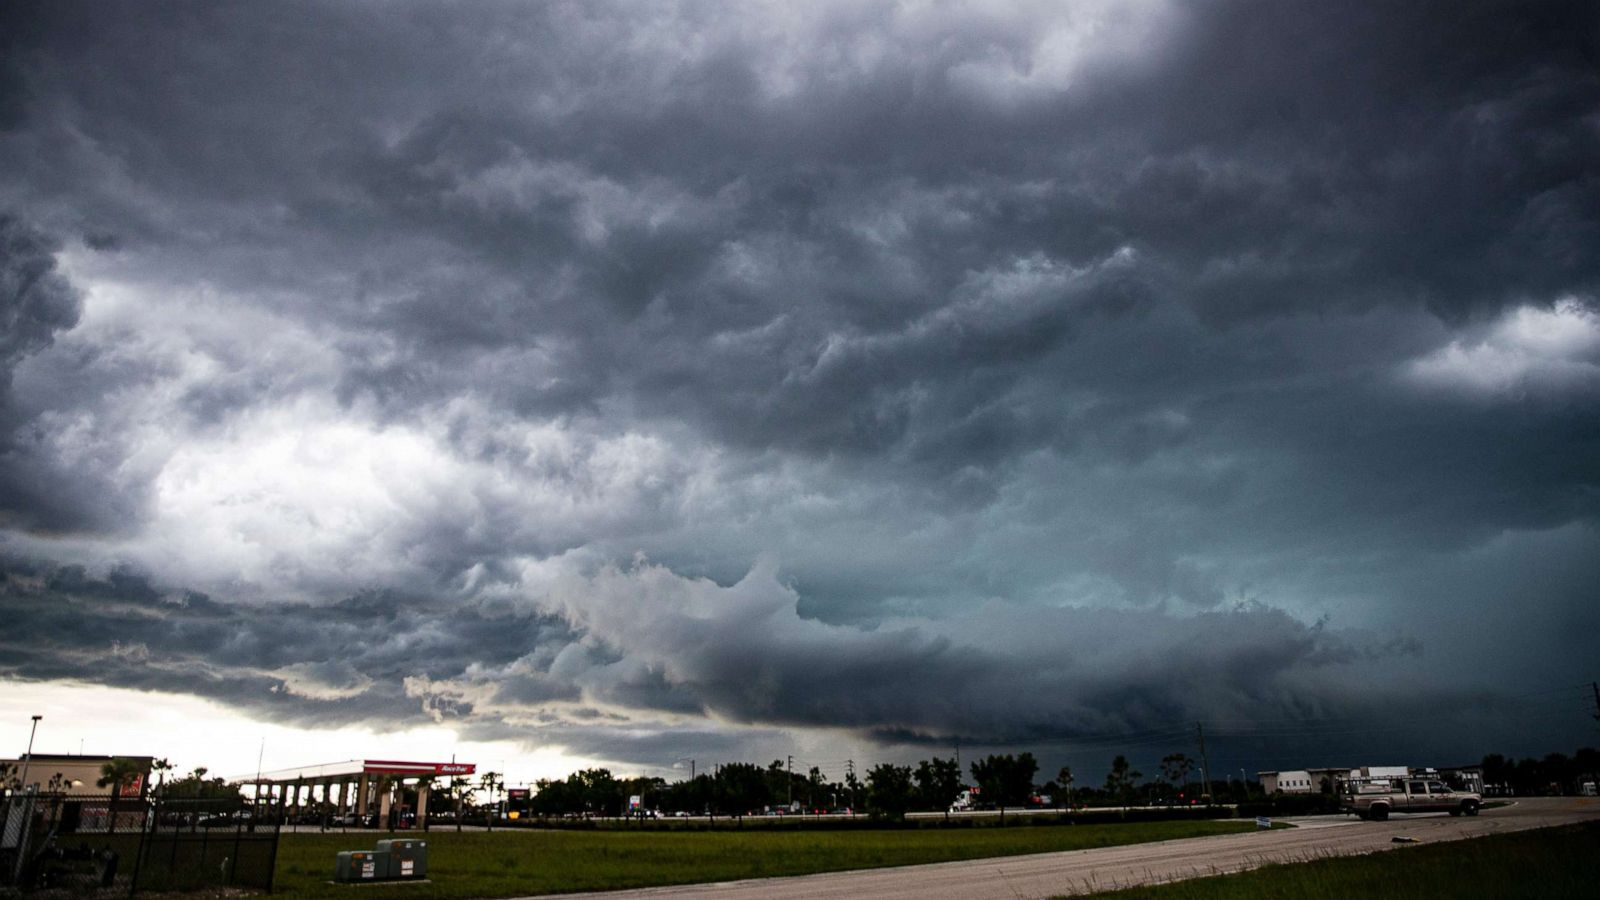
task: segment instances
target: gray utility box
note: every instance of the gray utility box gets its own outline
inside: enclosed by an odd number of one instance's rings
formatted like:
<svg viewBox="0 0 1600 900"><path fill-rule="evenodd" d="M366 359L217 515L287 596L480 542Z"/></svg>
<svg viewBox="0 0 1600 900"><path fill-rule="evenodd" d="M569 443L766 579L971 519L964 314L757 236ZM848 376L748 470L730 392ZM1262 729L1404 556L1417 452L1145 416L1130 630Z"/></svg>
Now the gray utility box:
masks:
<svg viewBox="0 0 1600 900"><path fill-rule="evenodd" d="M387 852L383 851L359 850L361 851L342 851L337 854L335 882L346 883L383 880L388 880L389 859Z"/></svg>
<svg viewBox="0 0 1600 900"><path fill-rule="evenodd" d="M387 855L388 878L396 880L424 879L427 875L427 844L426 840L410 839L390 839L377 842L376 854Z"/></svg>

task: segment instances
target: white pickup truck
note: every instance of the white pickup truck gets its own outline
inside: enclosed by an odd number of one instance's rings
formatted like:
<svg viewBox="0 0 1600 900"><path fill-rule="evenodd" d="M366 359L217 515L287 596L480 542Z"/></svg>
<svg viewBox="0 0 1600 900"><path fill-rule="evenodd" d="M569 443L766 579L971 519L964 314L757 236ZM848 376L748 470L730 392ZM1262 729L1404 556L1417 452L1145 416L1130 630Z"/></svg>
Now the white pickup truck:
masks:
<svg viewBox="0 0 1600 900"><path fill-rule="evenodd" d="M1456 790L1436 778L1410 778L1354 779L1343 784L1342 807L1364 819L1382 821L1392 813L1447 812L1451 815L1477 816L1481 802L1481 795L1474 792Z"/></svg>

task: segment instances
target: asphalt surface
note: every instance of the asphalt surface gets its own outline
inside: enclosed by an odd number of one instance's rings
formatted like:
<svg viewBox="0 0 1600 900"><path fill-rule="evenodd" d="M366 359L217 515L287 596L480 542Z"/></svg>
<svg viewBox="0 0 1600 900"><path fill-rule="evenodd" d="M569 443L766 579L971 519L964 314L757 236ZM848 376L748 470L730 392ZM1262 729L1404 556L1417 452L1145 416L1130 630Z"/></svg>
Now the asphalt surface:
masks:
<svg viewBox="0 0 1600 900"><path fill-rule="evenodd" d="M1445 814L1396 816L1385 822L1363 822L1351 817L1323 817L1285 820L1301 827L1055 853L791 877L560 896L590 900L705 898L712 900L821 900L840 897L899 898L923 900L1028 900L1241 871L1272 863L1301 861L1328 856L1357 855L1409 846L1392 842L1395 837L1407 837L1426 844L1600 819L1600 800L1593 798L1518 799L1512 806L1486 810L1476 817L1451 817Z"/></svg>

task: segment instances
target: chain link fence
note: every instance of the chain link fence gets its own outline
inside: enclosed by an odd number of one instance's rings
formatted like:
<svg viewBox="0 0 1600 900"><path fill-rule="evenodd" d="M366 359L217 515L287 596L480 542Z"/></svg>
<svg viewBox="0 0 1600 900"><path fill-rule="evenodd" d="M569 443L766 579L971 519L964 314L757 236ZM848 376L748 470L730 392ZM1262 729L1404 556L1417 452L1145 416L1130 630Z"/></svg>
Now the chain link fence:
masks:
<svg viewBox="0 0 1600 900"><path fill-rule="evenodd" d="M230 887L271 891L281 822L281 808L264 802L258 805L242 798L156 800L89 795L22 793L0 800L0 882L7 894L40 892L63 896L129 895L139 891L183 891Z"/></svg>

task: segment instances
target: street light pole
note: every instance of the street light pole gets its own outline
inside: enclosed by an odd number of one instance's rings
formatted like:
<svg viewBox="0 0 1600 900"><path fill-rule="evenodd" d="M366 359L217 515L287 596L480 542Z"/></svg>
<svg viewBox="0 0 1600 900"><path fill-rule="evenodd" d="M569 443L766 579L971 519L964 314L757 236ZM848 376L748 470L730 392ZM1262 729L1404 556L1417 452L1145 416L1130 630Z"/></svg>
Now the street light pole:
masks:
<svg viewBox="0 0 1600 900"><path fill-rule="evenodd" d="M688 757L680 757L674 761L673 768L675 769L679 768L681 763L685 761L689 762L691 767L691 774L690 781L694 782L696 771L696 759Z"/></svg>
<svg viewBox="0 0 1600 900"><path fill-rule="evenodd" d="M20 879L24 862L27 857L27 849L33 811L31 803L26 799L29 793L27 779L38 722L42 719L42 715L31 715L31 726L27 752L23 760L21 783L26 813L23 821L15 866L11 875L13 883Z"/></svg>
<svg viewBox="0 0 1600 900"><path fill-rule="evenodd" d="M42 715L31 715L32 726L31 727L27 753L24 759L21 774L21 785L23 790L26 791L28 773L31 760L32 750L37 729L38 722L42 719Z"/></svg>

